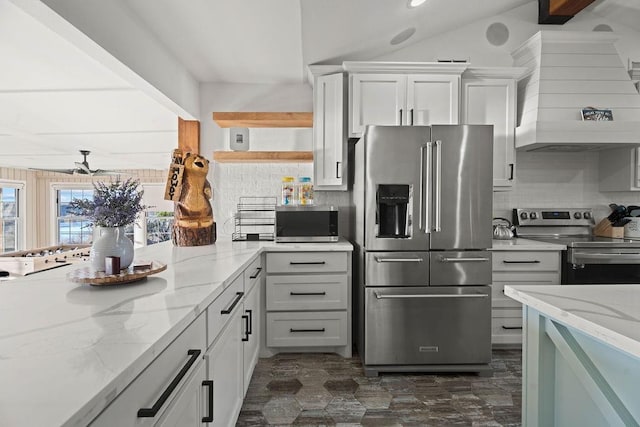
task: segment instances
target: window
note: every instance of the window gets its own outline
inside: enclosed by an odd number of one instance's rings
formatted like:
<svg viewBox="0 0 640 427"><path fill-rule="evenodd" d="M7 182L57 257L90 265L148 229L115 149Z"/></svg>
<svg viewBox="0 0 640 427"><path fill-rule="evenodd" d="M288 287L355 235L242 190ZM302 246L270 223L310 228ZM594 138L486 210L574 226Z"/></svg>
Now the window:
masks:
<svg viewBox="0 0 640 427"><path fill-rule="evenodd" d="M146 244L148 245L161 242L166 241L171 239L171 232L174 218L173 217L173 212L163 211L146 211Z"/></svg>
<svg viewBox="0 0 640 427"><path fill-rule="evenodd" d="M73 215L68 212L69 204L73 199L85 199L89 200L93 199L93 189L89 188L67 188L56 190L57 211L56 238L57 244L88 244L92 242L93 234L93 228L90 224L90 222L86 217Z"/></svg>
<svg viewBox="0 0 640 427"><path fill-rule="evenodd" d="M19 207L20 197L20 190L19 186L15 186L7 183L0 183L0 253L16 251L20 249L20 211Z"/></svg>

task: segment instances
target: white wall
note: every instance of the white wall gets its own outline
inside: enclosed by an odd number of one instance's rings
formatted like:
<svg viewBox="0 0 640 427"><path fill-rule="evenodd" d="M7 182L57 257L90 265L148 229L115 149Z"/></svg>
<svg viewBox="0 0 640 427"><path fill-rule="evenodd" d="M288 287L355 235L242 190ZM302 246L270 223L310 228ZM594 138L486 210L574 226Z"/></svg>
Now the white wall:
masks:
<svg viewBox="0 0 640 427"><path fill-rule="evenodd" d="M219 127L212 119L212 112L312 112L312 87L306 84L269 85L265 84L233 84L207 83L200 86L200 109L202 113L200 143L200 151L202 155L211 160L215 150L229 150L229 129ZM233 217L240 197L265 196L279 197L282 176L313 176L312 163L273 163L221 164L211 161L209 173L208 177L214 192L212 203L219 238L229 238L234 230ZM312 150L312 130L307 128L250 128L250 151Z"/></svg>
<svg viewBox="0 0 640 427"><path fill-rule="evenodd" d="M624 64L629 57L640 59L640 33L615 21L608 20L586 10L583 11L563 25L537 25L538 1L534 0L526 4L490 18L480 20L429 39L415 42L400 50L375 58L375 60L392 61L435 61L439 59L469 59L474 66L509 66L513 64L511 53L530 37L540 30L565 31L592 31L595 26L601 24L608 24L621 39L615 44ZM489 25L497 22L505 24L509 31L509 37L506 43L500 46L493 46L487 41L486 32Z"/></svg>

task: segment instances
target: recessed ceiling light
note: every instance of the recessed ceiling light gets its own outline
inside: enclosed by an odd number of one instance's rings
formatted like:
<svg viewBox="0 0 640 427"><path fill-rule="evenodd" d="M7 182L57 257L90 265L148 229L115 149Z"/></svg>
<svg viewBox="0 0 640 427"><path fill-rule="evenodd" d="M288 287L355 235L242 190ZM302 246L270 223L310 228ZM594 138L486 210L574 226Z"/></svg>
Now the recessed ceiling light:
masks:
<svg viewBox="0 0 640 427"><path fill-rule="evenodd" d="M419 6L423 4L426 0L408 0L408 7L410 8L414 8Z"/></svg>

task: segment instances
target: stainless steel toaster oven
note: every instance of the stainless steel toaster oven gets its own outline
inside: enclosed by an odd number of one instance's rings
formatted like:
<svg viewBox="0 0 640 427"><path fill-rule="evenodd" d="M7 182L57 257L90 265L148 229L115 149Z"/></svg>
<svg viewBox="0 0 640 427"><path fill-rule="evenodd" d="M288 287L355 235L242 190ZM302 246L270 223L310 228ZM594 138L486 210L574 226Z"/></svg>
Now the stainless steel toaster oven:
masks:
<svg viewBox="0 0 640 427"><path fill-rule="evenodd" d="M275 242L335 242L339 240L338 227L338 209L332 206L277 206L275 214Z"/></svg>

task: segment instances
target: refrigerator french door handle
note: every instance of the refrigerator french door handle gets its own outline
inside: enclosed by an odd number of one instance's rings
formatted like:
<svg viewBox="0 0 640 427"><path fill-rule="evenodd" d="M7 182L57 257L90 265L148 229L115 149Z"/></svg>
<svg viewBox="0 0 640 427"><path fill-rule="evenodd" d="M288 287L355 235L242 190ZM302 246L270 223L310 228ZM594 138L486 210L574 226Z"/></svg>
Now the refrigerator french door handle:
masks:
<svg viewBox="0 0 640 427"><path fill-rule="evenodd" d="M434 213L434 223L433 232L441 232L441 176L442 170L441 147L442 141L436 139L435 144L435 151L436 161L434 179L435 194Z"/></svg>
<svg viewBox="0 0 640 427"><path fill-rule="evenodd" d="M424 230L425 234L429 234L431 229L430 225L429 206L429 186L425 184L431 173L431 165L432 161L431 156L433 142L427 142L426 144L420 147L420 184L419 189L420 193L419 200L419 229ZM425 161L425 150L426 152L426 164ZM424 219L424 225L423 222L423 217Z"/></svg>
<svg viewBox="0 0 640 427"><path fill-rule="evenodd" d="M374 292L376 299L404 299L427 298L484 298L490 296L487 294L405 294L401 295L393 294L381 294L379 291Z"/></svg>

